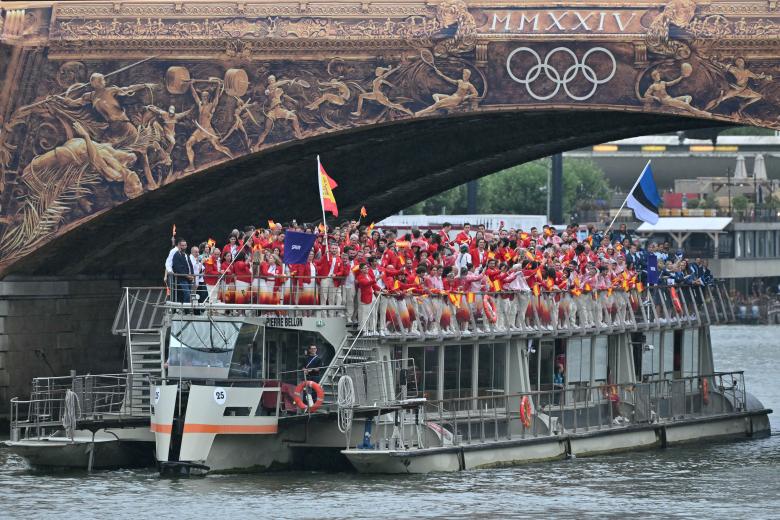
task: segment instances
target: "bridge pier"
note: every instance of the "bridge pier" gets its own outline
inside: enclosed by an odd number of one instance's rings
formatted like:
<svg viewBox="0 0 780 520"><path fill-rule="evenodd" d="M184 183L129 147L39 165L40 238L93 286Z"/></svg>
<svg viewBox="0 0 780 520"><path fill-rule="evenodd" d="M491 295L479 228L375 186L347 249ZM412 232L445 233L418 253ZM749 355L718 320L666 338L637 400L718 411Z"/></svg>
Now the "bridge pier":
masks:
<svg viewBox="0 0 780 520"><path fill-rule="evenodd" d="M125 285L150 285L133 279L114 277L70 277L10 276L0 281L0 431L5 433L10 410L8 401L15 396L24 398L29 395L31 379L40 376L66 376L73 370L80 374L121 372L125 345L123 338L112 335L111 328L121 295L121 287Z"/></svg>

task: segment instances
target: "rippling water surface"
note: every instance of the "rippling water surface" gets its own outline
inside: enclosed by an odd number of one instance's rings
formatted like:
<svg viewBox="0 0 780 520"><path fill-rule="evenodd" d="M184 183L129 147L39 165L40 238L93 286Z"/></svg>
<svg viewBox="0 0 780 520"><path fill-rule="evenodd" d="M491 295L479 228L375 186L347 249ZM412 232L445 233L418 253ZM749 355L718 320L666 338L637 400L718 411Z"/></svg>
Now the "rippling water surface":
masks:
<svg viewBox="0 0 780 520"><path fill-rule="evenodd" d="M0 447L0 518L195 518L284 518L487 517L553 516L558 517L621 517L625 516L711 518L780 518L780 415L770 416L774 436L763 439L718 443L528 465L516 468L418 476L363 476L355 474L285 473L250 475L219 475L188 479L160 479L153 469L62 473L43 473L29 470L22 461ZM769 407L780 412L780 327L717 327L712 330L716 370L744 370L748 390Z"/></svg>

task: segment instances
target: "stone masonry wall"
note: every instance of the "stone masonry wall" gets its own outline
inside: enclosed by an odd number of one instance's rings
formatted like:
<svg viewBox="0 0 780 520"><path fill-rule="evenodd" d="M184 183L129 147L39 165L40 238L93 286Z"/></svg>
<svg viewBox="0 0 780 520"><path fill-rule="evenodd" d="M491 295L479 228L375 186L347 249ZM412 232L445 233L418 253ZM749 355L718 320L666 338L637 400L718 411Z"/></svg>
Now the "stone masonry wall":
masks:
<svg viewBox="0 0 780 520"><path fill-rule="evenodd" d="M111 329L121 296L121 287L129 286L149 285L130 280L82 277L67 279L32 277L8 277L0 282L0 428L4 434L10 410L9 401L14 396L28 397L32 378L37 377L68 375L72 369L81 374L115 373L123 370L125 342L123 337L112 335Z"/></svg>

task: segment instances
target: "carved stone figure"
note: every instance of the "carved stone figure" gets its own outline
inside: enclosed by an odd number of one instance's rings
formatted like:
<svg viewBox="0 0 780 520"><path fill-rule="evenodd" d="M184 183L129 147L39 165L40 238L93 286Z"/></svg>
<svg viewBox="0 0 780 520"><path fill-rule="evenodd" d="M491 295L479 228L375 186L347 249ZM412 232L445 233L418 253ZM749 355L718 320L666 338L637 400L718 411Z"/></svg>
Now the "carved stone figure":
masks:
<svg viewBox="0 0 780 520"><path fill-rule="evenodd" d="M231 159L233 158L231 151L221 143L216 131L212 126L212 119L223 91L223 85L220 84L213 99L210 99L210 95L208 90L202 90L199 95L191 84L190 90L196 106L198 110L198 117L195 123L197 127L186 143L185 147L189 165L185 171L194 171L195 167L194 162L195 154L193 149L194 145L203 141L207 141L217 150Z"/></svg>
<svg viewBox="0 0 780 520"><path fill-rule="evenodd" d="M176 143L175 136L175 132L176 124L186 117L188 117L194 108L191 108L183 112L176 113L173 105L169 106L168 112L152 105L147 105L146 109L155 114L161 119L164 137L167 145L164 151L166 156L165 164L170 165L171 161L170 155L174 148Z"/></svg>
<svg viewBox="0 0 780 520"><path fill-rule="evenodd" d="M255 104L251 102L251 98L245 101L238 98L235 99L237 104L233 114L233 123L231 127L220 142L224 142L237 130L241 132L247 150L251 150L249 138L243 122L243 115L246 114L248 118L252 120L255 125L259 126L259 124L254 117L250 110Z"/></svg>
<svg viewBox="0 0 780 520"><path fill-rule="evenodd" d="M72 126L75 133L80 136L69 140L46 153L36 157L23 170L22 177L35 176L37 171L48 169L65 169L72 166L80 166L87 163L97 172L109 181L123 183L124 194L129 198L135 198L144 192L138 175L130 168L137 160L136 155L132 152L114 148L111 143L95 143L91 138L88 131L78 122L74 122Z"/></svg>
<svg viewBox="0 0 780 520"><path fill-rule="evenodd" d="M730 83L730 88L727 90L722 90L717 98L709 102L704 109L710 111L728 99L737 98L742 100L735 114L741 117L745 108L763 99L763 95L750 88L750 80L757 80L761 79L771 81L773 76L762 73L756 74L746 68L745 60L741 57L737 57L732 65L714 61L715 64L721 67L735 79L735 83Z"/></svg>
<svg viewBox="0 0 780 520"><path fill-rule="evenodd" d="M138 129L133 125L119 101L118 97L132 96L142 89L152 89L158 85L151 83L137 84L126 87L106 86L105 77L100 73L93 73L90 78L90 84L94 90L72 100L70 104L83 106L89 104L102 116L109 126L103 137L110 142L119 142L124 140L137 138Z"/></svg>
<svg viewBox="0 0 780 520"><path fill-rule="evenodd" d="M648 103L656 102L666 106L684 111L699 116L708 116L707 112L703 111L691 106L692 96L688 95L677 96L673 96L668 93L667 88L674 86L681 82L690 73L685 71L690 69L684 68L680 76L672 80L666 81L662 79L659 70L652 70L651 77L653 82L646 90L642 98L643 102Z"/></svg>
<svg viewBox="0 0 780 520"><path fill-rule="evenodd" d="M272 130L277 120L285 120L290 121L293 127L294 134L297 139L301 139L303 135L296 111L285 108L282 103L285 98L291 100L293 99L286 94L283 87L298 84L303 85L302 80L277 80L274 75L268 75L268 82L265 94L270 100L269 108L265 112L266 118L263 131L255 144L255 150L259 149Z"/></svg>
<svg viewBox="0 0 780 520"><path fill-rule="evenodd" d="M381 90L383 86L396 87L393 83L389 82L386 78L397 69L390 67L377 67L375 70L375 77L372 83L372 91L361 93L358 97L357 109L351 114L359 117L362 113L363 104L365 100L369 100L374 101L388 108L400 111L409 115L413 115L412 111L400 104L392 102Z"/></svg>
<svg viewBox="0 0 780 520"><path fill-rule="evenodd" d="M305 107L310 110L317 110L324 102L338 106L342 106L350 99L351 95L349 87L343 82L333 77L329 82L318 82L320 90L325 92L312 102ZM336 92L328 92L328 90L334 90L335 88Z"/></svg>
<svg viewBox="0 0 780 520"><path fill-rule="evenodd" d="M669 0L665 6L663 12L653 20L647 32L646 39L648 50L655 53L684 59L689 57L691 53L690 47L686 43L670 38L669 29L671 25L681 28L687 28L695 16L696 0Z"/></svg>
<svg viewBox="0 0 780 520"><path fill-rule="evenodd" d="M437 74L445 81L456 86L456 92L449 94L433 93L434 104L426 108L415 113L415 116L421 116L434 113L438 110L442 110L449 112L468 102L472 110L476 109L478 104L479 93L474 85L470 82L471 72L469 69L462 69L462 79L456 79L450 78L434 67Z"/></svg>

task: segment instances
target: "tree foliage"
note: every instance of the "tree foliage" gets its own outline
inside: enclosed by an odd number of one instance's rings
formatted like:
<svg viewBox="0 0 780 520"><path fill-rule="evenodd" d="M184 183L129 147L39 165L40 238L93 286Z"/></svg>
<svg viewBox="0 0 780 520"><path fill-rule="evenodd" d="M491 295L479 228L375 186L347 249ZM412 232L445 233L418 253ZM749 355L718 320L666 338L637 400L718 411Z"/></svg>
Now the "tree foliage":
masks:
<svg viewBox="0 0 780 520"><path fill-rule="evenodd" d="M737 195L732 198L732 206L734 210L739 211L743 211L747 209L749 201L744 195Z"/></svg>
<svg viewBox="0 0 780 520"><path fill-rule="evenodd" d="M547 185L551 164L550 159L542 159L509 168L478 180L477 209L479 213L538 214L545 214L547 202ZM605 205L608 201L611 194L611 189L603 171L593 161L586 159L567 159L563 162L563 200L564 214L567 219L573 211L593 208ZM405 210L406 214L461 214L467 212L466 186L462 185L434 196Z"/></svg>

